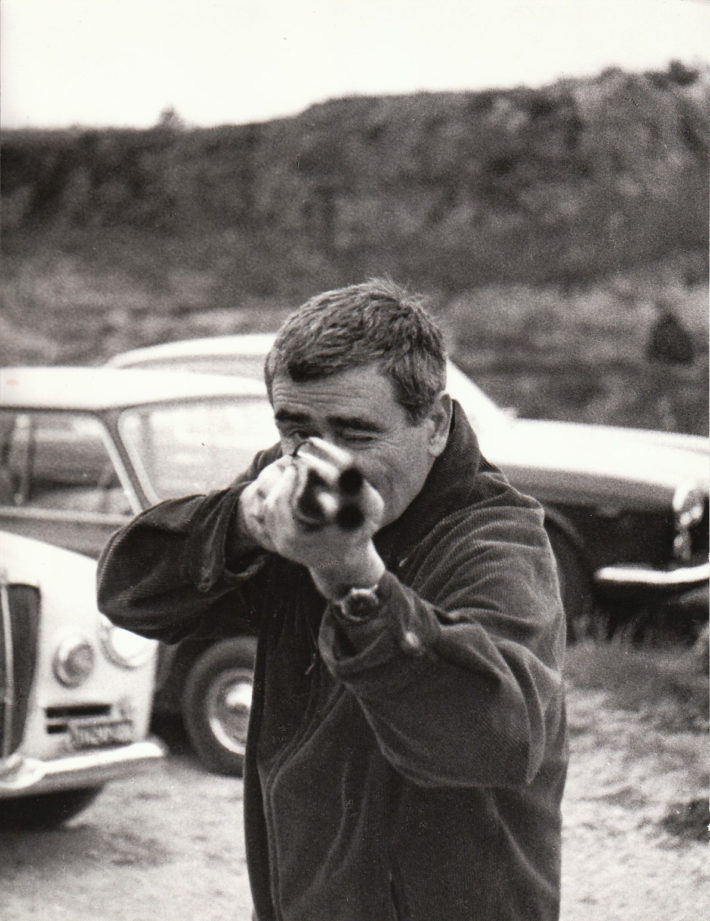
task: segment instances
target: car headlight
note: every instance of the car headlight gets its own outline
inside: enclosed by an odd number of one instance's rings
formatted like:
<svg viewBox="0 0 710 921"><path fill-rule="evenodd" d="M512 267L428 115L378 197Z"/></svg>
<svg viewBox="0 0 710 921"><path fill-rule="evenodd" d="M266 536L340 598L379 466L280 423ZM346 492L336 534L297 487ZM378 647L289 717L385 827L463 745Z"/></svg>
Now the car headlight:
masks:
<svg viewBox="0 0 710 921"><path fill-rule="evenodd" d="M692 557L693 546L691 529L703 520L706 504L706 495L703 490L695 486L682 486L676 489L673 500L673 506L675 521L675 534L673 546L673 554L676 559L687 561Z"/></svg>
<svg viewBox="0 0 710 921"><path fill-rule="evenodd" d="M125 668L137 668L147 663L153 655L156 647L156 641L147 639L133 632L114 625L106 618L102 616L100 632L101 646L106 656L115 664Z"/></svg>
<svg viewBox="0 0 710 921"><path fill-rule="evenodd" d="M58 681L67 687L77 687L86 681L93 670L95 658L94 648L86 637L78 633L71 633L63 638L60 642L55 653L53 661L53 671Z"/></svg>

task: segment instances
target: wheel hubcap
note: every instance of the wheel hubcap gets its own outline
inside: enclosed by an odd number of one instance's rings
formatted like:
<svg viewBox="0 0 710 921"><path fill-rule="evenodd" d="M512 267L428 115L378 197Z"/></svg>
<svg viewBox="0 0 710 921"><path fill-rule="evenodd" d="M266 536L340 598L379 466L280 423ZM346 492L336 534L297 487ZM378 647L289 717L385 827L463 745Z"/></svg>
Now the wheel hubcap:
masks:
<svg viewBox="0 0 710 921"><path fill-rule="evenodd" d="M232 669L222 673L216 677L209 689L207 700L207 711L210 728L214 736L223 747L232 752L240 755L244 753L252 696L252 682L251 673L240 669Z"/></svg>

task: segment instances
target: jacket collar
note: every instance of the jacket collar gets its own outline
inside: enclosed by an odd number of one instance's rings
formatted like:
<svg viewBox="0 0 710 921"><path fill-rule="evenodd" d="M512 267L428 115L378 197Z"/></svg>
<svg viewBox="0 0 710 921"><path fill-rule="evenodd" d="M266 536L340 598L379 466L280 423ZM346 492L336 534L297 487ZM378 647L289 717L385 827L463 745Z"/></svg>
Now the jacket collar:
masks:
<svg viewBox="0 0 710 921"><path fill-rule="evenodd" d="M375 544L386 563L391 564L396 558L404 555L428 534L442 518L469 502L473 490L475 478L481 466L482 460L477 438L458 402L453 400L452 421L446 447L435 461L421 490L398 519L385 527L376 535Z"/></svg>

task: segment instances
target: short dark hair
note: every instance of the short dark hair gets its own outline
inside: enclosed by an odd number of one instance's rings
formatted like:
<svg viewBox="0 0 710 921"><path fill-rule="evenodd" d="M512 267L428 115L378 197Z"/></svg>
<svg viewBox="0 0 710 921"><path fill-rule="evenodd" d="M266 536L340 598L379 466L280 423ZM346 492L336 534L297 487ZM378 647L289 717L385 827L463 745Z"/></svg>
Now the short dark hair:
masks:
<svg viewBox="0 0 710 921"><path fill-rule="evenodd" d="M420 298L388 279L372 279L367 282L325 292L310 299L288 317L279 331L265 362L265 379L270 398L274 376L285 371L295 382L316 380L356 367L375 363L393 384L396 398L414 424L421 422L446 384L446 349L442 332L423 306Z"/></svg>

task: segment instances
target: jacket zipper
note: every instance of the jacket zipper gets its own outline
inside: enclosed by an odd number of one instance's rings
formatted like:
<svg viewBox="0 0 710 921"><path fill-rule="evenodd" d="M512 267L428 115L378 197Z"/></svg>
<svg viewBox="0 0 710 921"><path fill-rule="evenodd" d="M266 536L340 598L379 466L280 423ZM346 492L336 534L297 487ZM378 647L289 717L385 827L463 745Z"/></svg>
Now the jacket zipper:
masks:
<svg viewBox="0 0 710 921"><path fill-rule="evenodd" d="M282 752L264 780L263 787L263 796L265 819L267 827L271 896L277 921L282 921L283 917L280 904L278 869L278 862L276 858L276 829L274 819L274 812L271 797L274 786L279 774L310 735L317 716L322 718L335 706L340 699L342 691L335 694L330 706L321 713L319 707L323 685L323 663L316 649L315 658L308 666L307 673L313 673L313 681L308 702L303 719L302 728Z"/></svg>

